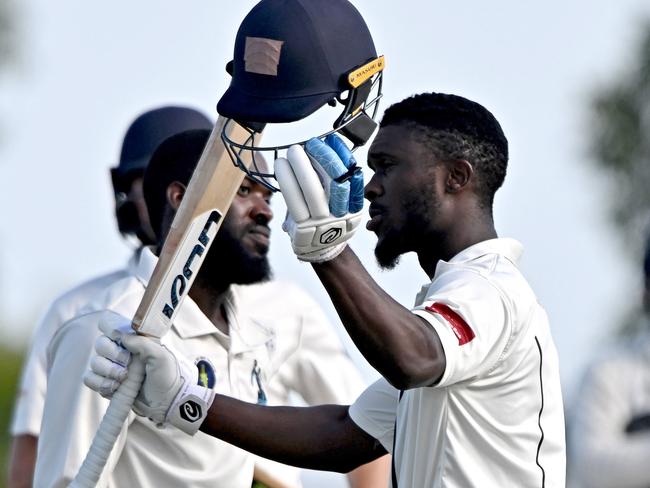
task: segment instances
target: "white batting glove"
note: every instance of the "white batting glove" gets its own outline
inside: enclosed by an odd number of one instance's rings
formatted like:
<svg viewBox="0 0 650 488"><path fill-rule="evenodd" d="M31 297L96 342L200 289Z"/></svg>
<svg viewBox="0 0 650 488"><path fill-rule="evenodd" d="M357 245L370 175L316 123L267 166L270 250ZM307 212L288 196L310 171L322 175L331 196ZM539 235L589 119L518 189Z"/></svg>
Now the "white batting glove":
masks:
<svg viewBox="0 0 650 488"><path fill-rule="evenodd" d="M290 236L294 252L300 260L310 262L324 262L334 258L345 248L346 242L354 233L362 219L361 211L363 207L363 177L350 151L339 137L333 134L326 137L324 142L315 138L308 141L304 149L296 144L287 150L287 158L278 158L275 162L275 175L289 211L282 227Z"/></svg>
<svg viewBox="0 0 650 488"><path fill-rule="evenodd" d="M129 373L127 367L131 359L131 354L137 355L145 364L145 378L132 409L136 414L147 417L161 427L168 423L191 435L196 434L214 398L214 392L210 389L198 385L198 371L195 365L176 357L173 352L155 340L134 334L132 330L126 331L125 323L130 324L129 320L114 313L109 319L100 321L100 328L105 335L98 338L96 345L96 355L91 361L91 370L84 378L84 382L87 386L109 398ZM116 325L120 319L122 324Z"/></svg>

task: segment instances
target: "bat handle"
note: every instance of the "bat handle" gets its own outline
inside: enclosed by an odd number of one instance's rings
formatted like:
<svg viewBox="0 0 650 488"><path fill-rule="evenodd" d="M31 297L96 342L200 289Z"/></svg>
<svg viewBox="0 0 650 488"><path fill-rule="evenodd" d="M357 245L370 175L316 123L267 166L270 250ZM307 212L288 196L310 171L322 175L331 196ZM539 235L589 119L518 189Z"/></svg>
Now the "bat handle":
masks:
<svg viewBox="0 0 650 488"><path fill-rule="evenodd" d="M129 366L127 378L114 393L108 408L93 439L91 446L76 476L68 488L94 488L97 483L114 445L125 422L144 379L145 372L144 363L137 357L132 355L132 360Z"/></svg>

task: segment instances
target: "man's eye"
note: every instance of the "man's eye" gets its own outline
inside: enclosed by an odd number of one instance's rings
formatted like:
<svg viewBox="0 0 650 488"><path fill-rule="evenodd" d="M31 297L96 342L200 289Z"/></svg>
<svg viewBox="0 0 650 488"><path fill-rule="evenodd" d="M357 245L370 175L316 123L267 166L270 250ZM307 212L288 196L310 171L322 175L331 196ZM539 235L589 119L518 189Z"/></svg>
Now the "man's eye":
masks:
<svg viewBox="0 0 650 488"><path fill-rule="evenodd" d="M242 185L243 186L240 186L238 191L238 195L243 196L247 196L250 192L250 188Z"/></svg>

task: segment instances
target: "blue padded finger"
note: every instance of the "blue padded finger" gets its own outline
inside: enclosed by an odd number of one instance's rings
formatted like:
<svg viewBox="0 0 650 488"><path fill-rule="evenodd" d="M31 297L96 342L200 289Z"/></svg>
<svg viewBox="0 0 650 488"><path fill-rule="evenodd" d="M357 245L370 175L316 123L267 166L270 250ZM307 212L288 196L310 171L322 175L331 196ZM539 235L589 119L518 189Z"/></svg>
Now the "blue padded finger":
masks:
<svg viewBox="0 0 650 488"><path fill-rule="evenodd" d="M364 197L364 181L362 172L358 171L349 179L350 183L350 189L349 212L354 213L361 211L363 209ZM330 134L325 139L325 143L329 145L337 154L347 168L356 165L356 161L352 153L343 140L335 134Z"/></svg>
<svg viewBox="0 0 650 488"><path fill-rule="evenodd" d="M306 142L305 149L316 170L325 184L329 185L329 205L330 213L336 217L341 217L347 214L349 210L350 182L346 181L339 183L334 180L348 171L346 167L333 149L317 138L313 138Z"/></svg>

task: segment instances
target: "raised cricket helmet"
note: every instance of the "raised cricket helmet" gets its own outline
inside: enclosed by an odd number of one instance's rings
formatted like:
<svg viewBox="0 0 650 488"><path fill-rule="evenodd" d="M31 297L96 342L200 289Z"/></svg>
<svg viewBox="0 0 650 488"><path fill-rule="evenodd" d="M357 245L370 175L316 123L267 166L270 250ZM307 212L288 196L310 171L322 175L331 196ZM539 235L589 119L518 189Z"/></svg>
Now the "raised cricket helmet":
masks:
<svg viewBox="0 0 650 488"><path fill-rule="evenodd" d="M358 11L348 0L261 0L246 16L237 32L233 60L226 66L233 80L216 107L220 114L251 129L251 141L243 145L236 144L223 134L223 138L237 164L237 153L242 150L277 151L296 143L266 148L254 146L254 133L268 123L285 123L298 121L310 115L326 104L343 106L343 111L334 122L332 132L339 132L350 140L354 147L362 145L369 139L376 127L374 120L381 95L381 77L384 64L384 57L378 57L368 27ZM254 164L248 176L268 175L257 173Z"/></svg>

